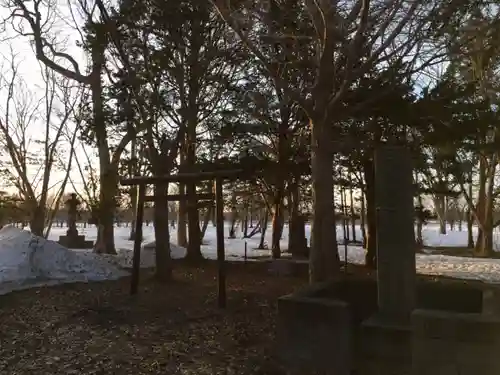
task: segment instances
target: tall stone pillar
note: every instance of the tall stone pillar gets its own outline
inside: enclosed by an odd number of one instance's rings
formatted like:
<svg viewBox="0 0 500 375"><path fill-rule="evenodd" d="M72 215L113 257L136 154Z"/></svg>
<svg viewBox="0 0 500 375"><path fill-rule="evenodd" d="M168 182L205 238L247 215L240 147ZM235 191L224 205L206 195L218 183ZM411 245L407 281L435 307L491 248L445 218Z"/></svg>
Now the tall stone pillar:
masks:
<svg viewBox="0 0 500 375"><path fill-rule="evenodd" d="M377 273L378 295L378 312L363 323L362 338L364 372L372 374L401 374L410 372L411 362L411 327L410 322L411 312L415 307L416 289L414 215L412 165L410 149L403 147L382 144L375 152L375 192L377 231Z"/></svg>
<svg viewBox="0 0 500 375"><path fill-rule="evenodd" d="M409 323L411 313L415 306L415 287L416 275L415 266L414 193L411 153L406 147L385 145L376 150L375 159L375 177L377 224L377 269L379 318L391 322L405 324Z"/></svg>

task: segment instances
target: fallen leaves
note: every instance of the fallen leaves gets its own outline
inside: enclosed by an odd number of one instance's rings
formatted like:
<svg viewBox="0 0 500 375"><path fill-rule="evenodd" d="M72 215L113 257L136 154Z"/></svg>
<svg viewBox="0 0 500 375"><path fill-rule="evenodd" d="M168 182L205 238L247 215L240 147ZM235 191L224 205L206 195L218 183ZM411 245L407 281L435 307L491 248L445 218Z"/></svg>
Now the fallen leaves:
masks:
<svg viewBox="0 0 500 375"><path fill-rule="evenodd" d="M304 284L303 280L268 275L265 267L229 265L228 288L228 309L224 311L216 309L216 269L212 262L204 262L201 268L194 268L179 262L175 272L176 282L164 286L143 280L139 296L133 298L128 295L128 279L90 284L72 284L23 291L0 297L0 374L18 375L35 373L39 375L132 373L137 374L262 374L269 375L287 373L272 356L276 313L276 299Z"/></svg>

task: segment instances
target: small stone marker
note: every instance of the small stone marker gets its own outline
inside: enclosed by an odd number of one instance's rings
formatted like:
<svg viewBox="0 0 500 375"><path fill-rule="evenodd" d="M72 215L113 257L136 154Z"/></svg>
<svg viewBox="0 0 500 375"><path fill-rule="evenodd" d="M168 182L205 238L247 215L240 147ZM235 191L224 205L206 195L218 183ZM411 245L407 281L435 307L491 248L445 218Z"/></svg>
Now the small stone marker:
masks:
<svg viewBox="0 0 500 375"><path fill-rule="evenodd" d="M70 198L65 202L68 208L68 229L66 235L71 238L74 238L78 236L78 231L76 227L76 224L78 212L78 208L81 203L77 198L75 193L73 193Z"/></svg>
<svg viewBox="0 0 500 375"><path fill-rule="evenodd" d="M93 247L93 241L85 241L85 236L79 235L77 229L76 224L78 213L78 208L81 203L77 198L76 194L72 193L69 199L65 202L68 208L68 229L65 236L60 236L58 243L68 248L72 248L85 249Z"/></svg>

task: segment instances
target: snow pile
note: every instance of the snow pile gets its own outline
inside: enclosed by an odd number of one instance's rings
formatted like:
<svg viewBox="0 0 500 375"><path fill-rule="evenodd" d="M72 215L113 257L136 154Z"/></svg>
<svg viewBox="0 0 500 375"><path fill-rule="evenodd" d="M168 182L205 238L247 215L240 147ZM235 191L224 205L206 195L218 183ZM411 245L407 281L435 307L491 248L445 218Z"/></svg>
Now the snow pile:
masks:
<svg viewBox="0 0 500 375"><path fill-rule="evenodd" d="M156 262L155 261L155 249L156 245L155 241L151 241L142 245L141 252L141 267L146 268L154 267ZM123 268L131 268L133 261L133 250L127 249L122 248L117 250L117 256L116 260L119 266ZM186 248L170 243L170 247L171 257L174 259L179 259L185 257L187 251Z"/></svg>
<svg viewBox="0 0 500 375"><path fill-rule="evenodd" d="M170 243L170 248L171 256L173 259L177 259L185 257L187 251L186 248L177 245L172 243ZM156 247L156 241L152 241L147 243L142 246L142 249L148 251L154 251Z"/></svg>
<svg viewBox="0 0 500 375"><path fill-rule="evenodd" d="M41 285L85 281L96 281L120 278L129 274L96 255L91 253L72 251L55 242L36 236L29 232L11 226L7 226L0 230L0 294L4 294L13 290Z"/></svg>

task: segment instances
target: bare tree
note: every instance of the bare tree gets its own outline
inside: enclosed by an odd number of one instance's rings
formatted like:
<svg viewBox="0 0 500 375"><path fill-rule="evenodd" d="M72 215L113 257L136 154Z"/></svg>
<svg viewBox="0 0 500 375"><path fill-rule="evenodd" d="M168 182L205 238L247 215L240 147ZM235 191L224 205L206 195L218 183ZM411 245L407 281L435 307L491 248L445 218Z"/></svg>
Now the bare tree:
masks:
<svg viewBox="0 0 500 375"><path fill-rule="evenodd" d="M311 132L313 205L312 248L310 254L310 282L317 282L335 278L338 273L339 265L334 216L333 180L331 171L333 167L333 141L336 135L335 128L355 110L359 110L365 103L360 103L352 108L346 106L346 97L356 91L356 82L372 69L411 60L418 61L415 52L420 50L424 31L431 26L433 11L437 5L432 1L391 0L387 1L363 0L344 2L325 0L305 0L301 1L271 0L264 2L239 2L237 7L227 0L212 0L222 17L238 35L275 82L275 86L303 108L309 118ZM290 70L302 70L306 74L311 74L314 82L305 92L296 90L288 80Z"/></svg>
<svg viewBox="0 0 500 375"><path fill-rule="evenodd" d="M5 7L9 9L11 16L12 26L18 34L29 38L33 45L36 58L46 66L64 77L90 88L92 107L92 127L94 140L98 150L100 188L99 193L99 229L96 245L100 250L109 253L116 253L114 242L114 221L115 199L118 187L118 166L122 153L127 145L137 134L133 131L129 131L119 137L114 148L111 143L106 126L103 93L102 74L105 69L106 61L105 51L109 40L109 25L96 21L95 12L100 3L88 2L84 0L77 0L76 4L70 3L64 6L52 0L47 1L37 0L28 3L22 0L4 0ZM80 43L88 46L90 65L88 74L75 57L65 51L56 37L57 32L54 28L57 20L69 24L71 20L76 24L80 23L85 24L87 30L86 35L77 27L82 39ZM64 15L61 9L69 9L70 15Z"/></svg>
<svg viewBox="0 0 500 375"><path fill-rule="evenodd" d="M30 228L35 235L47 236L68 180L74 156L74 144L76 137L76 128L79 124L75 116L75 110L79 97L79 88L70 85L68 80L58 78L52 71L45 67L41 66L41 75L43 86L38 95L22 78L19 73L19 66L11 49L11 54L6 71L1 73L0 82L6 98L0 120L0 144L5 168L1 171L17 189L29 212ZM49 199L53 206L48 207Z"/></svg>

